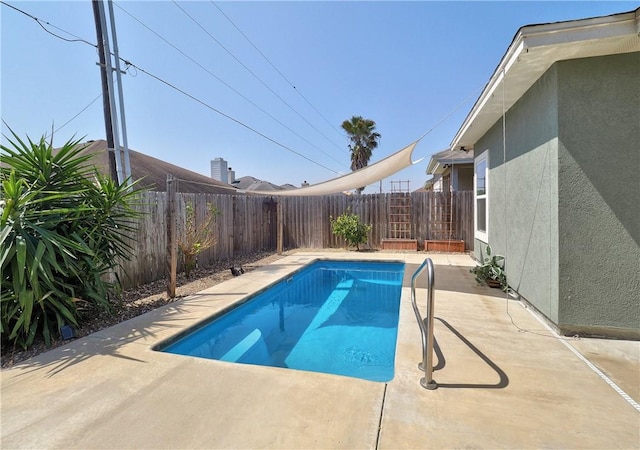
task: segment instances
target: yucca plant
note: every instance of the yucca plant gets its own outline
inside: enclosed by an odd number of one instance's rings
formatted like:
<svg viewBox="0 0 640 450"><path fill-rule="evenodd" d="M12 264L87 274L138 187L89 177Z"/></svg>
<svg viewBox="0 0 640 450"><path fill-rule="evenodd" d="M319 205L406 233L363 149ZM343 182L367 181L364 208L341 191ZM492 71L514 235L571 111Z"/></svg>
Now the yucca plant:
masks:
<svg viewBox="0 0 640 450"><path fill-rule="evenodd" d="M94 304L101 305L101 299L109 298L120 290L120 281L116 272L112 270L118 266L119 261L128 259L134 251L133 243L140 213L133 207L139 204L141 190L136 188L134 183L130 184L126 182L120 185L110 178L98 173L94 174L93 188L89 189L83 196L86 203L93 208L94 212L85 222L82 227L84 239L96 255L90 264L96 266L96 274L101 277L102 282L96 285L108 291L91 292L86 293L95 300ZM115 283L107 283L105 276L109 272L115 277Z"/></svg>
<svg viewBox="0 0 640 450"><path fill-rule="evenodd" d="M25 142L12 132L13 139L6 138L11 146L0 146L4 165L0 169L2 180L0 227L0 264L1 268L0 327L2 342L28 348L39 334L48 346L64 324L78 325L82 308L100 308L108 312L117 285L107 281L106 274L116 266L118 258L127 257L131 251L130 240L138 213L131 206L138 192L121 187L98 174L90 163L91 155L82 155L80 141L71 139L56 151L42 138L36 143L29 139Z"/></svg>

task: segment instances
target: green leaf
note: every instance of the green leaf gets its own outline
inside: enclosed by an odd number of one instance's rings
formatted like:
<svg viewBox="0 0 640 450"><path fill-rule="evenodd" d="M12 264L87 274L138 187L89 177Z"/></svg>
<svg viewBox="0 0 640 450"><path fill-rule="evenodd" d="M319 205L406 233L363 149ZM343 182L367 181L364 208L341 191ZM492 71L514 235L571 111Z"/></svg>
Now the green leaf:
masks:
<svg viewBox="0 0 640 450"><path fill-rule="evenodd" d="M7 245L5 246L1 246L2 250L0 254L0 267L2 267L2 271L4 272L4 270L15 254L16 250L15 246L11 245Z"/></svg>
<svg viewBox="0 0 640 450"><path fill-rule="evenodd" d="M57 300L50 298L49 301L62 316L69 322L77 326L77 320L68 308Z"/></svg>
<svg viewBox="0 0 640 450"><path fill-rule="evenodd" d="M33 290L26 290L21 296L23 300L21 302L23 309L23 314L25 318L24 323L24 328L26 329L30 327L31 323L34 301L34 294Z"/></svg>
<svg viewBox="0 0 640 450"><path fill-rule="evenodd" d="M28 334L27 339L25 343L26 347L27 347L31 346L35 338L38 327L38 322L34 321L28 329ZM46 338L45 340L47 346L50 346L50 342L46 342Z"/></svg>
<svg viewBox="0 0 640 450"><path fill-rule="evenodd" d="M43 332L43 338L47 347L51 347L51 336L50 329L48 325L48 321L45 320L45 325L44 323L42 334Z"/></svg>
<svg viewBox="0 0 640 450"><path fill-rule="evenodd" d="M11 226L8 226L4 225L0 234L0 247L4 247L5 246L5 242L7 238L13 230Z"/></svg>
<svg viewBox="0 0 640 450"><path fill-rule="evenodd" d="M46 245L41 241L40 241L37 248L36 253L33 258L33 260L29 272L29 280L31 285L34 286L37 284L38 268L42 268L41 263L42 257L46 249Z"/></svg>
<svg viewBox="0 0 640 450"><path fill-rule="evenodd" d="M22 327L24 323L24 317L23 315L19 315L14 325L11 333L9 337L9 339L11 339L17 337L19 332Z"/></svg>
<svg viewBox="0 0 640 450"><path fill-rule="evenodd" d="M16 238L16 253L18 268L17 274L19 278L18 279L20 284L24 284L24 275L26 264L26 254L27 246L25 240L21 235Z"/></svg>

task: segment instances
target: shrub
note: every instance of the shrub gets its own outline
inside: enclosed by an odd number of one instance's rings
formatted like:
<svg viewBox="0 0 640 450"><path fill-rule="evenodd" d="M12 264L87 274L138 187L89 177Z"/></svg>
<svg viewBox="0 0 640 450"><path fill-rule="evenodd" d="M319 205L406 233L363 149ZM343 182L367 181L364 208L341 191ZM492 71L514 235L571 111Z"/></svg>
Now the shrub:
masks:
<svg viewBox="0 0 640 450"><path fill-rule="evenodd" d="M371 229L371 225L362 223L360 219L356 214L352 213L349 210L336 218L330 217L330 221L333 234L340 236L346 240L349 245L355 245L359 252L359 244L367 242L367 235Z"/></svg>
<svg viewBox="0 0 640 450"><path fill-rule="evenodd" d="M92 155L82 155L79 141L70 140L55 153L42 137L39 142L23 141L13 132L13 139L7 139L11 147L0 146L5 166L1 167L2 185L0 216L0 264L1 268L0 329L2 342L28 348L39 335L49 345L52 337L64 324L78 325L83 310L94 308L109 311L111 301L119 287L119 280L107 281L108 275L117 265L118 258L128 258L132 251L130 241L138 214L132 207L139 190L122 186L99 174L89 162Z"/></svg>
<svg viewBox="0 0 640 450"><path fill-rule="evenodd" d="M213 246L216 242L216 237L212 234L215 218L222 213L213 205L209 203L207 205L207 211L203 221L197 223L195 211L191 203L187 203L185 207L186 212L185 233L185 237L178 245L184 259L185 278L190 278L191 271L197 266L197 256L203 251Z"/></svg>

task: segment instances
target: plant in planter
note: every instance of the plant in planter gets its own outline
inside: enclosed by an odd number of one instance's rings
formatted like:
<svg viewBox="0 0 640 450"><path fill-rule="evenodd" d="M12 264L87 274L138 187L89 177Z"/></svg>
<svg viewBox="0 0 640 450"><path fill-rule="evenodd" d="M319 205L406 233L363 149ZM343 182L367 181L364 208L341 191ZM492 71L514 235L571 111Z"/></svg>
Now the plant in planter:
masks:
<svg viewBox="0 0 640 450"><path fill-rule="evenodd" d="M491 247L487 246L485 251L487 256L484 259L483 263L471 269L470 272L474 274L477 281L481 284L485 283L491 287L499 287L504 291L506 291L508 287L506 274L504 270L504 264L505 260L504 256L498 255L492 255Z"/></svg>

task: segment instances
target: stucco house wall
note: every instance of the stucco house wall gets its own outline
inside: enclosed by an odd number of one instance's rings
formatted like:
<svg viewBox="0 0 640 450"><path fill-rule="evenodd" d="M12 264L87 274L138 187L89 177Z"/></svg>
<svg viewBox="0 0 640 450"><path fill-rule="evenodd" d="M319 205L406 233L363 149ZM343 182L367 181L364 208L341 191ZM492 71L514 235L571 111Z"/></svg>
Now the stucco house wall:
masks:
<svg viewBox="0 0 640 450"><path fill-rule="evenodd" d="M488 234L493 253L505 256L509 284L548 318L557 323L558 239L557 214L557 146L558 126L556 69L552 66L505 115L505 126L506 146L503 145L503 123L501 119L475 144L475 155L479 156L485 151L489 152L489 168L488 181L489 199ZM476 258L482 260L486 244L476 240Z"/></svg>
<svg viewBox="0 0 640 450"><path fill-rule="evenodd" d="M635 338L640 332L640 210L638 203L640 190L640 52L611 56L563 61L553 64L521 98L504 114L506 145L503 145L503 119L499 120L475 144L475 156L489 151L489 239L493 252L505 255L509 284L523 297L567 334L577 332ZM486 244L476 240L476 258L482 259Z"/></svg>
<svg viewBox="0 0 640 450"><path fill-rule="evenodd" d="M588 328L595 333L602 331L613 334L623 334L628 329L640 330L640 52L558 62L558 128L559 234L561 238L559 242L559 326L568 332L578 328Z"/></svg>

